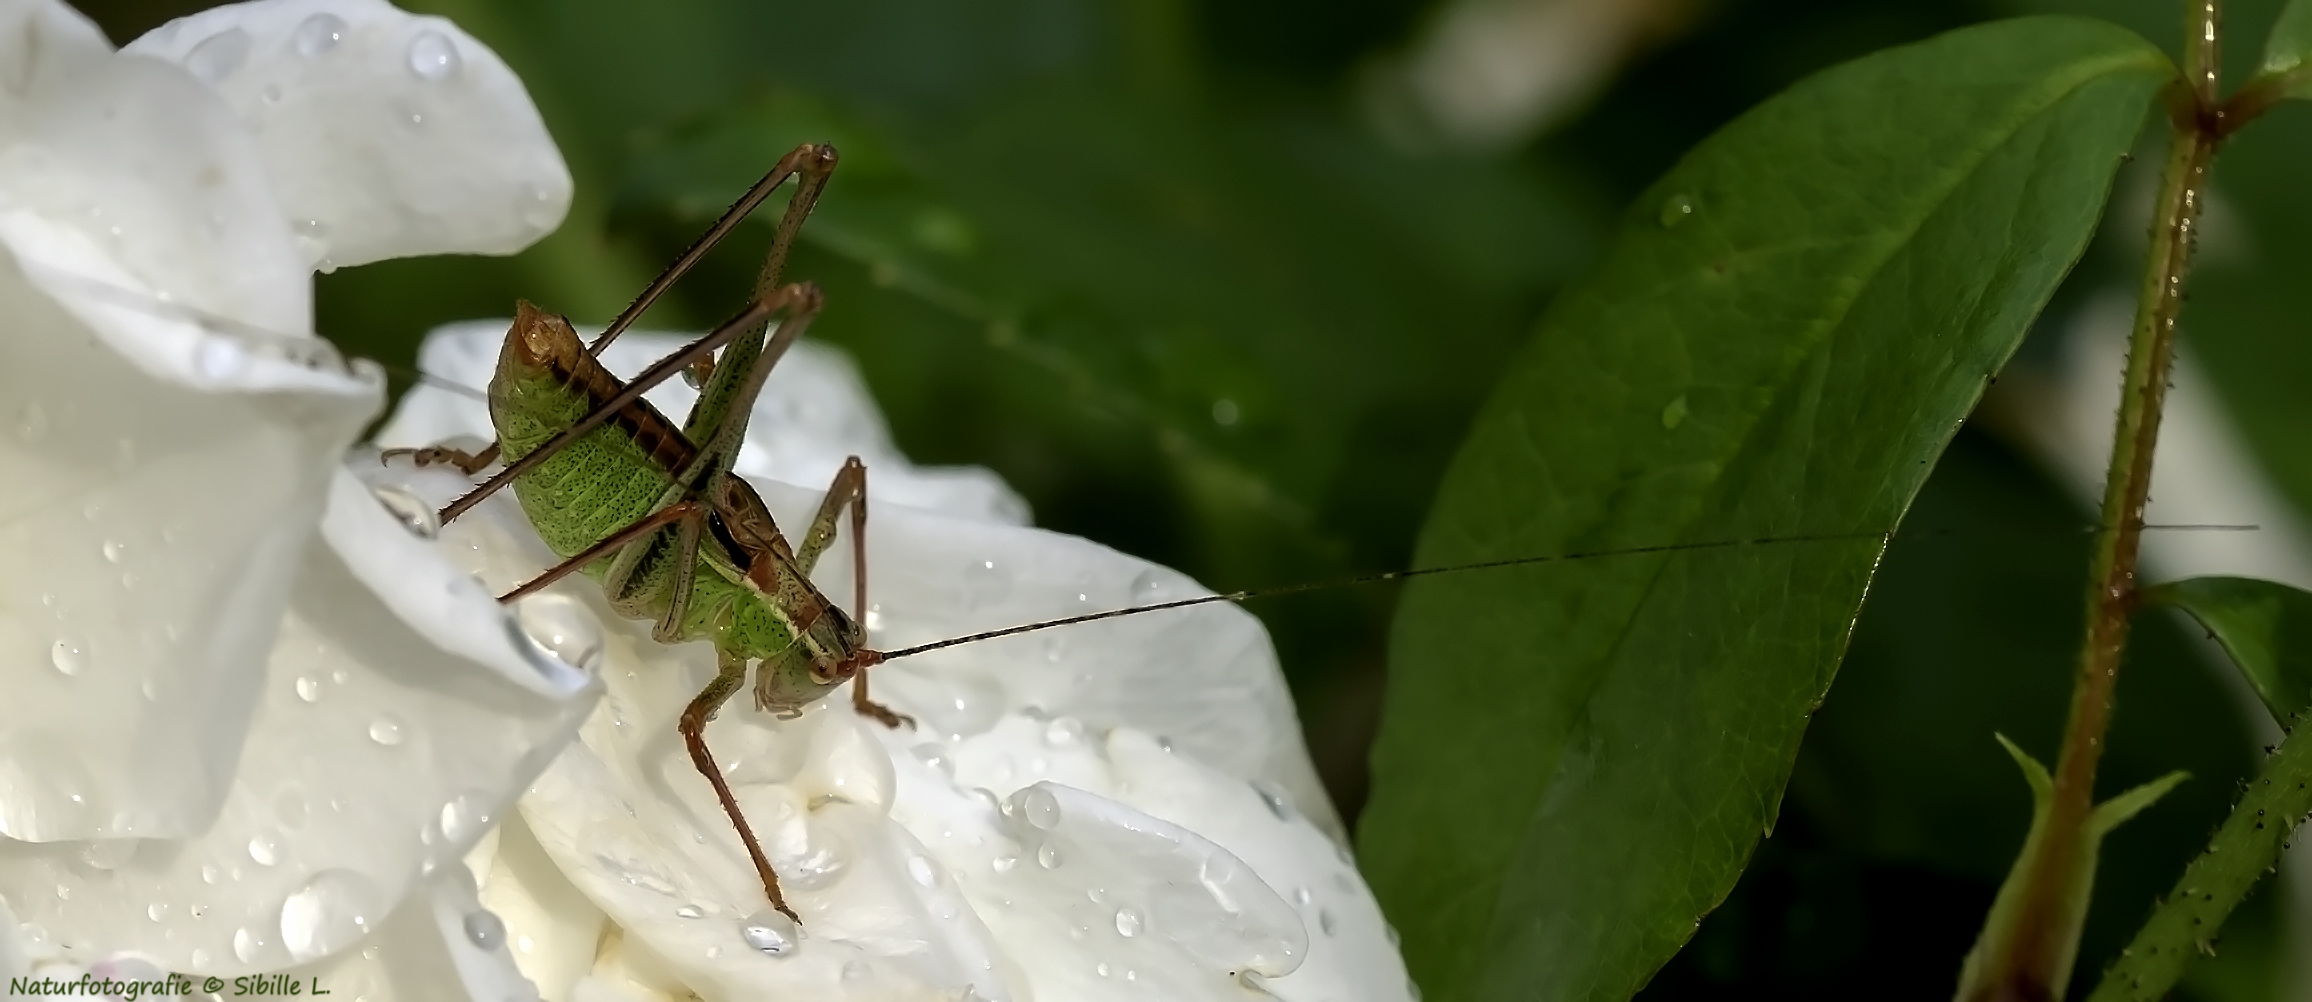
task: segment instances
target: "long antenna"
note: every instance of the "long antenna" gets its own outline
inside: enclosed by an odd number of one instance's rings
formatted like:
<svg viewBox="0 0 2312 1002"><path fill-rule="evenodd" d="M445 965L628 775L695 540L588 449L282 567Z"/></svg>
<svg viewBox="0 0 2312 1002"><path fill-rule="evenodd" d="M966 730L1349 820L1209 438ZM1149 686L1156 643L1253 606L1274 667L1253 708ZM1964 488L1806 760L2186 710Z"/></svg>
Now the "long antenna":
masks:
<svg viewBox="0 0 2312 1002"><path fill-rule="evenodd" d="M967 635L882 653L883 662L972 643L1045 630L1148 613L1376 583L1441 574L1561 562L1609 556L1641 555L1785 543L1894 538L1896 530L1778 536L1736 540L1706 541L1519 557L1445 566L1364 574L1300 584L1236 591L1078 615ZM2146 524L2146 530L2177 531L2258 531L2258 524ZM1954 535L1961 530L1911 530L1907 536ZM2080 533L2095 532L2096 526L2083 526Z"/></svg>

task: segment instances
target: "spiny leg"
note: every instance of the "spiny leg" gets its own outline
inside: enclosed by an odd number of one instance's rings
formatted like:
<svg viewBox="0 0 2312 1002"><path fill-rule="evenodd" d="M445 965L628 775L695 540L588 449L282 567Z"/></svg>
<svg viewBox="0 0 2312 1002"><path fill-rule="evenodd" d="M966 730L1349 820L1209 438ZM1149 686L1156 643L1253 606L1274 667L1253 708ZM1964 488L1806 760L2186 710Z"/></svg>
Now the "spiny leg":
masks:
<svg viewBox="0 0 2312 1002"><path fill-rule="evenodd" d="M797 566L807 576L835 537L837 520L845 506L850 508L852 549L854 558L854 611L863 632L868 613L867 598L866 526L867 522L866 469L860 457L850 455L834 478L797 552ZM856 711L895 729L903 723L914 727L914 719L873 701L869 694L869 667L860 667L853 679L853 698Z"/></svg>
<svg viewBox="0 0 2312 1002"><path fill-rule="evenodd" d="M790 247L839 160L832 144L805 144L788 153L675 261L645 288L587 349L595 355L631 326L646 310L788 178L799 173L803 176L779 224L756 285L757 302L773 298ZM478 454L459 453L459 468L470 476L498 458L501 444L494 441ZM489 487L462 498L440 514L445 524L497 489ZM668 369L669 374L695 365L702 373L710 370L713 349L709 348ZM549 455L555 446L538 450Z"/></svg>
<svg viewBox="0 0 2312 1002"><path fill-rule="evenodd" d="M697 502L685 501L644 517L579 553L559 563L499 598L500 604L509 604L531 595L591 563L614 552L621 552L630 544L643 541L668 524L681 520L696 521L704 516L704 507Z"/></svg>
<svg viewBox="0 0 2312 1002"><path fill-rule="evenodd" d="M747 662L727 652L718 652L718 674L685 708L678 726L697 770L708 779L726 813L736 829L773 907L800 924L800 918L784 900L777 877L710 753L704 738L704 727L719 706L745 682Z"/></svg>

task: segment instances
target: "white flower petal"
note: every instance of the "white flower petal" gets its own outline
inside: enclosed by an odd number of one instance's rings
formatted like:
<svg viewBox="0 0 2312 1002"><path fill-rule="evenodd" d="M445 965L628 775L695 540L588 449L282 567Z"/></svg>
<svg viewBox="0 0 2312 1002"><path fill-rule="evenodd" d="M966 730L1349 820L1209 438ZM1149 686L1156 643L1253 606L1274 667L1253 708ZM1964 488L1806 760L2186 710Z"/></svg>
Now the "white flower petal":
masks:
<svg viewBox="0 0 2312 1002"><path fill-rule="evenodd" d="M0 840L0 893L64 940L139 951L182 971L233 974L261 971L325 956L351 946L361 927L304 922L314 911L383 914L403 899L417 876L457 862L564 743L592 702L593 688L539 683L487 593L446 567L426 545L396 555L383 546L306 548L223 807L215 822L179 841L138 840L38 844ZM379 579L430 592L453 580L492 618L497 653L473 660L453 655L436 636L460 639L456 631L406 623L367 583ZM345 539L403 539L407 531L348 478L339 481L326 525L333 544ZM387 566L354 567L349 559Z"/></svg>
<svg viewBox="0 0 2312 1002"><path fill-rule="evenodd" d="M309 995L316 989L367 1002L531 1002L539 995L516 968L506 940L506 925L477 900L470 875L461 867L444 867L426 880L405 902L388 914L364 916L371 934L361 940L362 949L348 950L326 960L274 972L270 977L287 978L270 984L297 984ZM314 913L316 921L351 926L350 911L321 909Z"/></svg>
<svg viewBox="0 0 2312 1002"><path fill-rule="evenodd" d="M571 178L522 84L491 50L443 18L408 14L381 0L256 0L212 9L167 23L122 50L182 65L220 94L254 133L309 262L326 269L394 257L442 253L512 254L558 226L571 198Z"/></svg>
<svg viewBox="0 0 2312 1002"><path fill-rule="evenodd" d="M9 0L0 9L0 214L9 224L1 236L20 256L71 278L118 280L143 300L156 299L263 330L296 336L310 332L310 284L256 144L227 107L177 68L114 55L93 25L63 5L45 0ZM160 376L182 362L184 353L145 343L94 318L99 334ZM38 253L20 244L22 218L35 218L76 237L43 236Z"/></svg>
<svg viewBox="0 0 2312 1002"><path fill-rule="evenodd" d="M0 261L0 314L9 317L10 335L0 341L0 396L10 411L0 443L0 542L23 573L0 579L0 656L15 668L0 719L0 833L23 840L180 836L199 831L215 813L240 749L242 732L301 552L309 543L331 465L374 407L381 384L374 374L325 376L279 360L248 357L247 375L289 369L313 376L311 392L205 391L153 376L36 288L8 261ZM225 337L146 317L154 341L175 334L177 344Z"/></svg>
<svg viewBox="0 0 2312 1002"><path fill-rule="evenodd" d="M496 831L495 848L480 887L482 903L507 923L515 962L545 998L559 1002L571 999L577 983L593 971L606 917L553 864L518 811L509 813Z"/></svg>

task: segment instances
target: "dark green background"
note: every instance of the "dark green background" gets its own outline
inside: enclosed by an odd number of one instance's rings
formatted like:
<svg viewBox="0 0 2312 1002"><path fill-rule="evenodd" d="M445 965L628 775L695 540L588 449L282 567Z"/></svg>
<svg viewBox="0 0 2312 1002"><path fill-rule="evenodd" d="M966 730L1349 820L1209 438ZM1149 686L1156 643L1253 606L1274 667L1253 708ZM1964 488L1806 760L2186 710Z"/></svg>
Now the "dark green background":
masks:
<svg viewBox="0 0 2312 1002"><path fill-rule="evenodd" d="M729 198L796 141L834 138L847 158L789 274L826 285L831 304L813 332L854 352L905 450L918 461L990 465L1030 498L1039 522L1180 567L1216 588L1280 584L1401 565L1467 420L1554 290L1582 270L1625 202L1710 130L1807 73L1879 48L1993 17L2055 11L2107 16L2174 49L2181 11L2162 0L1695 1L1670 33L1621 68L1600 96L1543 137L1488 157L1390 146L1359 113L1354 86L1373 58L1403 48L1431 5L1397 0L775 0L430 0L409 6L454 17L522 73L576 175L579 196L564 230L520 258L392 261L320 279L320 327L354 352L407 366L421 333L439 321L505 314L523 296L589 321L604 321ZM1644 997L1949 997L1955 969L2026 824L2028 796L1990 731L2052 758L2076 635L2088 515L1994 433L1962 431L1886 560L1837 684L1811 730L1780 822L1738 890ZM2307 241L2290 239L2312 221L2312 113L2288 107L2227 147L2214 184L2230 247L2197 273L2185 333L2277 482L2299 503L2312 503L2312 397L2298 389L2312 359ZM2218 819L2255 758L2241 709L2218 687L2199 644L2171 620L2147 618L2123 679L2106 789L2185 767L2196 779L2112 837L2080 967L2090 977ZM1361 805L1392 591L1371 586L1256 604L1276 636L1318 764L1345 815ZM2274 998L2273 908L2256 899L2186 986L2190 998ZM646 322L698 327L736 307L768 229L751 226ZM2040 325L2055 332L2083 293L2129 280L2142 239L2114 223ZM84 6L120 42L202 3L121 0ZM2276 4L2231 4L2233 80L2244 74ZM2123 176L2120 198L2145 198L2149 186ZM2015 364L2049 356L2043 332ZM1221 399L1242 415L1232 426L1213 419Z"/></svg>

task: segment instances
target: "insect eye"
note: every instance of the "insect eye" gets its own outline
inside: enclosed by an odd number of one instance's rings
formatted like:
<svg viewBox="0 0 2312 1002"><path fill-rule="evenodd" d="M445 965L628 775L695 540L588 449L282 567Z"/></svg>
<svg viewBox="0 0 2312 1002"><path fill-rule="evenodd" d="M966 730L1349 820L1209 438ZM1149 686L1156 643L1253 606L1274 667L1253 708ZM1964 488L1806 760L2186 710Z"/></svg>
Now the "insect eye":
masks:
<svg viewBox="0 0 2312 1002"><path fill-rule="evenodd" d="M836 662L831 657L821 656L813 660L811 666L811 675L814 680L822 684L829 684L838 680L837 667Z"/></svg>

